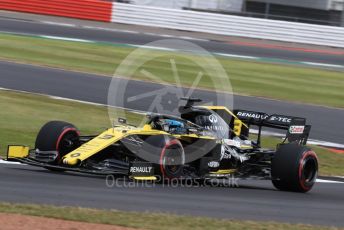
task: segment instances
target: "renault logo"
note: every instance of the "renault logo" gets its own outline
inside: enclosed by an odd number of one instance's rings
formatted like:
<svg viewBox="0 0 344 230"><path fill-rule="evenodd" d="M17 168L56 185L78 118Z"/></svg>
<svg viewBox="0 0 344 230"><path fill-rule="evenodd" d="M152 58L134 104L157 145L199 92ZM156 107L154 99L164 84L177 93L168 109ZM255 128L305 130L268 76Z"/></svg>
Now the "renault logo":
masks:
<svg viewBox="0 0 344 230"><path fill-rule="evenodd" d="M78 153L75 153L71 154L71 157L76 158L74 157L78 157L82 154Z"/></svg>

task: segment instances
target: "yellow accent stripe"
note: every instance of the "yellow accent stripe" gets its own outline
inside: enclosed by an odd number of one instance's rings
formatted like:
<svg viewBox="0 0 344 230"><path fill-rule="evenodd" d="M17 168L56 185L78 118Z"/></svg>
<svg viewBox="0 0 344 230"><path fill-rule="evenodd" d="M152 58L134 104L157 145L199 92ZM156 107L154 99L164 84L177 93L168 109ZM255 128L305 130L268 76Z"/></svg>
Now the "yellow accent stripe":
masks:
<svg viewBox="0 0 344 230"><path fill-rule="evenodd" d="M153 176L149 176L151 177L133 177L133 179L138 180L157 180L157 177Z"/></svg>
<svg viewBox="0 0 344 230"><path fill-rule="evenodd" d="M228 174L232 173L236 171L235 169L229 169L227 170L219 170L215 172L209 172L212 174Z"/></svg>
<svg viewBox="0 0 344 230"><path fill-rule="evenodd" d="M209 136L201 136L194 134L184 134L180 135L177 134L173 135L173 136L179 139L187 138L191 138L206 139L213 140L216 138Z"/></svg>

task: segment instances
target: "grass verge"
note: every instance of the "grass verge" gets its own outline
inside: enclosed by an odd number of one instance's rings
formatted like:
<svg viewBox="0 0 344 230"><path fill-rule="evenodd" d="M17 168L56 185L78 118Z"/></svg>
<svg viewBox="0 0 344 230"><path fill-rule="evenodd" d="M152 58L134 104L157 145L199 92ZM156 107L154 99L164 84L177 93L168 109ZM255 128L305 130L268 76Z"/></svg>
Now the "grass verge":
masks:
<svg viewBox="0 0 344 230"><path fill-rule="evenodd" d="M293 101L344 108L344 95L343 72L324 70L295 66L243 61L218 57L217 59L223 67L229 77L234 93ZM45 39L36 37L20 36L4 34L0 34L0 58L3 59L61 68L71 70L89 72L112 76L117 68L130 52L134 51L133 47L94 43L84 43ZM175 84L170 59L175 59L182 86L191 86L199 72L212 68L212 63L208 63L204 57L189 55L185 53L175 53L150 50L148 56L155 54L162 55L145 63L131 74L136 79L155 81L162 81ZM205 73L198 86L202 88L212 89L214 84L221 82L223 77L215 72L211 73ZM217 84L217 88L227 92L231 91L226 84ZM154 74L159 79L153 79L142 73L142 69ZM119 76L127 76L127 72L120 72ZM127 63L122 63L122 66L131 66ZM139 62L143 57L137 57Z"/></svg>
<svg viewBox="0 0 344 230"><path fill-rule="evenodd" d="M7 145L16 144L23 144L33 147L34 145L35 138L40 128L47 122L53 120L60 120L69 122L77 126L83 135L88 135L97 134L109 127L112 127L108 115L107 107L103 106L90 105L81 103L54 99L44 96L35 95L24 93L20 93L0 90L0 107L4 109L0 113L0 151L1 155L4 155ZM126 111L126 116L131 123L135 123L138 115Z"/></svg>
<svg viewBox="0 0 344 230"><path fill-rule="evenodd" d="M3 156L6 150L6 146L12 144L24 144L33 147L36 135L43 124L51 120L62 120L70 122L74 124L81 130L82 134L96 134L111 126L108 116L107 109L103 106L98 106L54 99L48 97L0 90L0 108L6 108L1 111L0 116L0 152ZM311 146L317 152L320 162L320 175L340 175L344 176L344 155L332 153L322 148ZM280 140L267 137L263 139L263 146L274 148ZM140 115L128 113L126 113L129 122L136 123Z"/></svg>
<svg viewBox="0 0 344 230"><path fill-rule="evenodd" d="M223 229L240 230L244 229L261 230L288 230L301 229L299 230L339 229L340 228L315 226L300 224L287 224L274 222L225 220L201 217L179 216L175 215L161 214L112 211L99 210L82 208L66 207L59 207L38 205L20 204L0 203L0 212L7 213L17 213L27 215L47 217L61 219L76 221L114 225L133 228L159 230L162 229L183 229L187 230L208 229L215 229L219 230Z"/></svg>

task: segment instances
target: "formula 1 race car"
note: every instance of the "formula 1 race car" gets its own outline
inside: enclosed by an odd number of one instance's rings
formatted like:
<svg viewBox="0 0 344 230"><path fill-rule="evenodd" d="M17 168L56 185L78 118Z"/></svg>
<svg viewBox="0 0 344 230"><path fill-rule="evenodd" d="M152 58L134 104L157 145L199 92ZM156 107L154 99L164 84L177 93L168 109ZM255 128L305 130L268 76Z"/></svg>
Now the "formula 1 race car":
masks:
<svg viewBox="0 0 344 230"><path fill-rule="evenodd" d="M174 179L183 180L188 179L203 180L222 179L232 177L239 178L270 179L276 188L287 191L306 192L312 188L316 180L318 171L318 162L316 154L309 148L305 146L310 132L310 126L306 124L306 119L281 115L269 115L265 113L240 110L231 111L223 106L195 106L196 101L201 103L200 99L183 98L187 103L179 108L180 117L160 114L146 114L147 122L141 127L136 127L128 124L124 118L118 118L119 125L115 125L97 136L80 136L79 132L75 126L69 123L60 121L50 121L42 127L37 136L34 150L26 146L8 146L7 160L14 160L55 171L70 171L119 176L125 176L135 180L155 180L159 178L163 181ZM286 130L287 134L283 142L277 145L275 149L265 149L261 147L262 129L264 127ZM256 140L249 140L249 129L253 126L258 127L258 134Z"/></svg>

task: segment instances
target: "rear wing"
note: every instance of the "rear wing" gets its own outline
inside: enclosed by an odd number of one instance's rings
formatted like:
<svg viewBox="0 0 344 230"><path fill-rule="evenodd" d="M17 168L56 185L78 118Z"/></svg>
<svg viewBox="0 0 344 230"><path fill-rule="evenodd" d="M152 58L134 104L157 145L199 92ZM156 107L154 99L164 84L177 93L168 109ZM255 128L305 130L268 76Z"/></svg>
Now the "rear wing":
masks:
<svg viewBox="0 0 344 230"><path fill-rule="evenodd" d="M298 142L299 144L306 145L308 138L310 133L311 127L310 125L306 125L306 118L288 116L284 115L275 114L269 115L265 113L252 111L242 110L234 110L234 114L243 122L250 127L251 125L259 127L258 138L258 142L260 145L261 133L263 127L283 130L287 130L285 141L286 139L290 142Z"/></svg>

